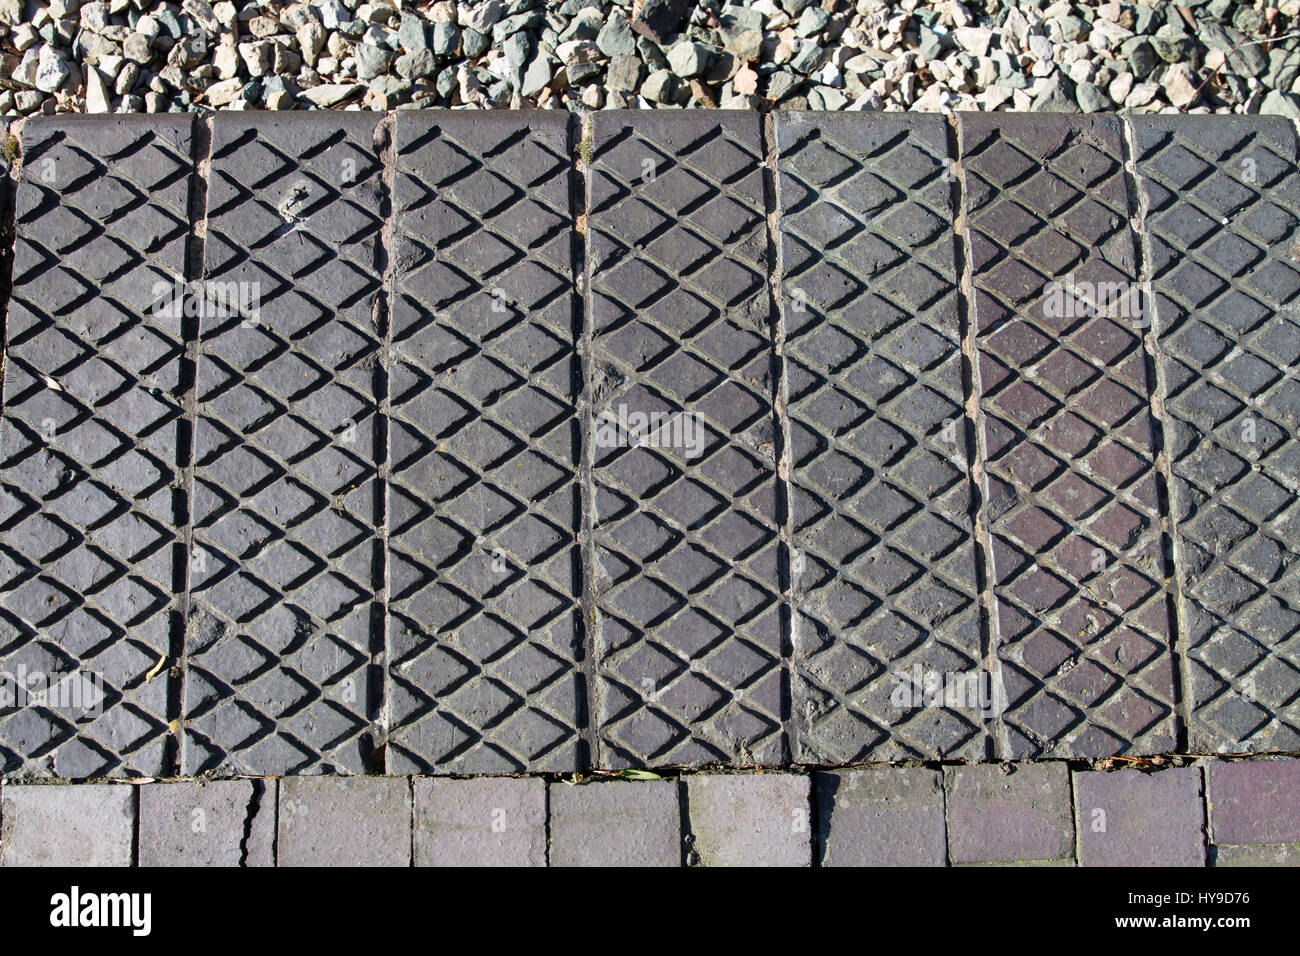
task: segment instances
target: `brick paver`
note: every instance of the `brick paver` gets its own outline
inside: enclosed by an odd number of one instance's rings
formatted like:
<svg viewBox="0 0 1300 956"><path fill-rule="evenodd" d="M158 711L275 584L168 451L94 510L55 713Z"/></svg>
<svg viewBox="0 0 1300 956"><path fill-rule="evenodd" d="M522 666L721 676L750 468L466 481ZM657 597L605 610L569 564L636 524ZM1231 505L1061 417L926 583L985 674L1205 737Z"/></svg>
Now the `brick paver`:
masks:
<svg viewBox="0 0 1300 956"><path fill-rule="evenodd" d="M543 866L547 865L546 782L539 778L488 777L472 779L417 778L413 783L414 807L414 861L416 866Z"/></svg>
<svg viewBox="0 0 1300 956"><path fill-rule="evenodd" d="M817 848L822 866L944 866L947 855L942 772L921 768L877 767L865 769L818 773L814 776L819 824Z"/></svg>
<svg viewBox="0 0 1300 956"><path fill-rule="evenodd" d="M1072 822L1069 773L1064 763L1022 764L1005 767L986 764L944 768L949 860L954 864L1072 860L1075 842Z"/></svg>
<svg viewBox="0 0 1300 956"><path fill-rule="evenodd" d="M121 867L131 866L137 787L127 785L84 784L73 786L6 785L0 793L0 866Z"/></svg>
<svg viewBox="0 0 1300 956"><path fill-rule="evenodd" d="M663 780L635 782L594 782L576 785L557 783L549 787L550 825L550 865L555 866L615 866L670 867L682 865L681 817L676 782Z"/></svg>
<svg viewBox="0 0 1300 956"><path fill-rule="evenodd" d="M785 774L755 774L713 775L703 774L687 778L688 830L691 850L702 866L809 866L811 861L811 835L810 777Z"/></svg>
<svg viewBox="0 0 1300 956"><path fill-rule="evenodd" d="M1300 370L1300 266L1292 252L1300 235L1300 187L1294 126L1280 117L1235 117L1224 123L1206 123L1202 117L1134 117L1136 164L1143 195L1146 255L1152 276L1165 437L1171 471L1171 512L1174 520L1180 620L1188 647L1191 751L1300 750L1300 584L1289 570L1300 557L1296 492L1300 484Z"/></svg>
<svg viewBox="0 0 1300 956"><path fill-rule="evenodd" d="M264 114L219 113L213 124L204 259L205 279L245 289L256 308L222 309L200 319L195 447L184 771L192 774L220 767L257 775L302 772L359 773L375 769L374 724L379 715L378 635L374 631L380 575L378 452L381 447L379 342L373 319L382 284L376 269L381 224L381 169L373 139L378 116L356 113L300 119Z"/></svg>
<svg viewBox="0 0 1300 956"><path fill-rule="evenodd" d="M1174 747L1173 674L1160 538L1154 440L1141 318L1134 303L1138 270L1129 218L1122 129L1118 117L1088 118L963 114L959 122L964 209L974 293L972 305L978 352L978 379L995 609L996 676L1007 697L1001 755L1010 758L1164 752Z"/></svg>
<svg viewBox="0 0 1300 956"><path fill-rule="evenodd" d="M1209 848L1209 865L1216 867L1300 867L1300 843L1274 844L1230 846L1213 846Z"/></svg>
<svg viewBox="0 0 1300 956"><path fill-rule="evenodd" d="M318 866L406 867L410 865L412 814L410 782L402 777L319 777L297 776L280 780L277 835L277 866Z"/></svg>
<svg viewBox="0 0 1300 956"><path fill-rule="evenodd" d="M576 353L579 312L572 277L570 150L565 118L552 113L457 114L402 112L396 119L395 263L389 391L388 569L391 738L389 772L572 771L591 764L580 735L582 692L578 666L585 635L580 608L578 448L576 405L581 380Z"/></svg>
<svg viewBox="0 0 1300 956"><path fill-rule="evenodd" d="M181 602L176 587L181 511L178 475L184 394L182 321L175 290L185 271L192 117L132 117L34 119L23 128L25 168L18 188L12 298L9 302L0 449L0 671L20 680L102 681L103 707L45 705L0 705L0 773L24 772L75 778L168 773L170 767L169 700L176 691Z"/></svg>
<svg viewBox="0 0 1300 956"><path fill-rule="evenodd" d="M149 785L139 787L139 866L270 866L274 864L276 781L237 780Z"/></svg>
<svg viewBox="0 0 1300 956"><path fill-rule="evenodd" d="M1216 844L1249 844L1300 843L1300 760L1279 760L1206 763L1206 800L1209 810L1210 838Z"/></svg>
<svg viewBox="0 0 1300 956"><path fill-rule="evenodd" d="M1200 767L1184 767L1148 774L1137 770L1074 773L1074 781L1079 863L1086 866L1205 866L1203 790Z"/></svg>

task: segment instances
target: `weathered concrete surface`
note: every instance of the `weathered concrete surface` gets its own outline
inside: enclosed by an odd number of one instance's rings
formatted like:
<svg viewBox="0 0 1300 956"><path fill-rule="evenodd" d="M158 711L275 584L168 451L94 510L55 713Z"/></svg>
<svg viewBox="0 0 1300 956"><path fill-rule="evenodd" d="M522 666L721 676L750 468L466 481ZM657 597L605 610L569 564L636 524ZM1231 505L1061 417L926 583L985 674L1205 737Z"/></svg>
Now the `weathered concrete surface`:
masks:
<svg viewBox="0 0 1300 956"><path fill-rule="evenodd" d="M550 862L552 866L609 866L674 867L682 864L681 820L676 783L671 780L636 782L598 782L575 785L551 784L549 788L550 814Z"/></svg>
<svg viewBox="0 0 1300 956"><path fill-rule="evenodd" d="M547 831L546 782L539 778L486 777L474 779L416 778L413 783L414 807L414 864L418 866L547 866Z"/></svg>
<svg viewBox="0 0 1300 956"><path fill-rule="evenodd" d="M139 787L138 858L139 866L210 866L225 867L274 865L276 798L276 780L236 780L232 781L191 782Z"/></svg>
<svg viewBox="0 0 1300 956"><path fill-rule="evenodd" d="M962 421L964 400L953 187L947 160L947 123L939 117L891 116L866 125L853 117L790 113L776 116L785 370L790 454L796 680L793 704L798 730L797 760L804 763L985 756L988 745L981 708L928 703L914 674L980 674L981 644L967 433ZM899 698L898 688L913 692L913 699Z"/></svg>
<svg viewBox="0 0 1300 956"><path fill-rule="evenodd" d="M131 866L133 845L137 786L101 784L68 786L10 785L0 791L0 866L121 867Z"/></svg>
<svg viewBox="0 0 1300 956"><path fill-rule="evenodd" d="M551 113L452 114L408 111L396 117L394 280L389 384L388 511L390 772L575 771L591 765L581 734L583 695L579 665L586 633L578 604L582 578L577 542L580 514L576 405L581 385L577 356L578 302L573 281L568 128L565 117Z"/></svg>
<svg viewBox="0 0 1300 956"><path fill-rule="evenodd" d="M1150 383L1140 318L1122 314L1139 278L1124 165L1124 136L1120 118L962 114L959 125L964 210L973 286L972 317L976 339L981 451L986 475L985 521L988 528L995 610L996 681L1006 692L1002 757L1085 756L1171 751L1175 742L1172 637L1166 604ZM1119 288L1118 301L1098 301L1097 288Z"/></svg>
<svg viewBox="0 0 1300 956"><path fill-rule="evenodd" d="M714 775L702 774L687 779L688 834L689 848L699 864L706 866L807 866L811 864L811 836L810 777L785 774L754 774Z"/></svg>
<svg viewBox="0 0 1300 956"><path fill-rule="evenodd" d="M1201 772L1199 767L1185 767L1149 774L1134 770L1105 773L1078 773L1074 775L1076 818L1080 866L1205 866L1204 815Z"/></svg>
<svg viewBox="0 0 1300 956"><path fill-rule="evenodd" d="M817 849L821 866L944 866L947 860L946 829L942 772L921 768L876 767L864 769L818 773L814 776L819 822Z"/></svg>
<svg viewBox="0 0 1300 956"><path fill-rule="evenodd" d="M1293 251L1300 215L1292 128L1272 118L974 116L781 115L628 111L577 119L552 113L219 114L210 127L177 117L60 117L26 123L0 431L0 673L90 673L106 690L102 713L0 704L0 774L62 777L568 771L646 766L835 764L885 758L1095 757L1173 751L1185 718L1191 750L1270 752L1300 739L1295 560L1300 273ZM1174 641L1187 665L1175 694ZM1149 279L1153 303L1129 295Z"/></svg>
<svg viewBox="0 0 1300 956"><path fill-rule="evenodd" d="M412 804L409 780L402 778L298 777L287 777L280 781L277 838L277 862L279 866L331 866L400 867L410 866Z"/></svg>
<svg viewBox="0 0 1300 956"><path fill-rule="evenodd" d="M1074 837L1070 811L1069 772L1062 763L1009 765L1010 773L998 765L975 765L944 768L949 860L953 863L993 863L1068 860L1074 857Z"/></svg>

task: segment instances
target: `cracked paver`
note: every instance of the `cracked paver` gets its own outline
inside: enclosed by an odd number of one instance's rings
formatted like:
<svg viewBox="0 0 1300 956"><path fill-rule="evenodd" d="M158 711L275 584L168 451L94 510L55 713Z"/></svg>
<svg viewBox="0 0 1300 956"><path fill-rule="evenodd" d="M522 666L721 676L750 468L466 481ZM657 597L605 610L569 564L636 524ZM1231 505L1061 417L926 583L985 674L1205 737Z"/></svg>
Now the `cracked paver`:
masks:
<svg viewBox="0 0 1300 956"><path fill-rule="evenodd" d="M585 633L580 606L578 435L576 405L582 379L575 348L580 317L572 273L570 147L564 116L507 112L480 116L402 112L396 119L395 262L389 389L388 511L390 772L575 771L591 765L581 733L584 699L580 669Z"/></svg>
<svg viewBox="0 0 1300 956"><path fill-rule="evenodd" d="M1142 323L1134 304L1138 272L1123 163L1124 145L1120 119L963 115L959 122L964 209L973 286L973 318L977 340L981 446L986 472L985 520L990 543L995 609L996 680L1006 692L1000 756L1102 756L1131 752L1167 752L1175 746L1174 681L1160 529L1154 441Z"/></svg>
<svg viewBox="0 0 1300 956"><path fill-rule="evenodd" d="M979 706L928 706L915 674L965 674L984 680L964 405L952 185L947 156L947 123L938 117L880 117L868 124L848 114L824 117L793 113L777 115L786 399L789 419L793 542L796 756L803 763L985 756L987 739ZM900 699L899 688L915 694L915 700Z"/></svg>
<svg viewBox="0 0 1300 956"><path fill-rule="evenodd" d="M1300 579L1293 571L1300 559L1300 441L1300 375L1296 364L1300 356L1300 187L1294 126L1283 118L1241 117L1212 125L1197 117L1143 117L1132 120L1159 344L1158 363L1171 482L1180 623L1189 661L1190 743L1192 751L1294 751L1300 746Z"/></svg>
<svg viewBox="0 0 1300 956"><path fill-rule="evenodd" d="M182 321L171 308L176 277L183 276L186 248L192 118L34 119L24 127L25 170L17 194L17 232L4 373L4 414L0 440L0 672L65 681L102 681L103 706L0 706L0 770L75 778L164 774L174 764L171 699L179 687L174 654L182 623L176 583L181 512L178 467L184 394Z"/></svg>

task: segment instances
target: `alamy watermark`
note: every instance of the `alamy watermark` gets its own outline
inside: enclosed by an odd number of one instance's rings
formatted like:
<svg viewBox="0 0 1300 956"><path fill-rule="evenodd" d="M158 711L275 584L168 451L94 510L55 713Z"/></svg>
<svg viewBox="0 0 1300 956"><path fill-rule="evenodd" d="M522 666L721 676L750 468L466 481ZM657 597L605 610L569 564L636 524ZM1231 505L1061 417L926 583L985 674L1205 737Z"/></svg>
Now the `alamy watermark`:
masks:
<svg viewBox="0 0 1300 956"><path fill-rule="evenodd" d="M620 403L614 411L602 411L596 418L594 440L596 446L604 448L636 446L683 449L689 459L703 455L706 439L705 425L699 416L691 412L632 411Z"/></svg>
<svg viewBox="0 0 1300 956"><path fill-rule="evenodd" d="M927 670L917 663L908 670L893 672L890 676L894 683L890 696L890 706L900 710L912 710L930 708L977 711L987 718L995 716L995 703L990 674L984 671L954 672L940 672L932 669Z"/></svg>
<svg viewBox="0 0 1300 956"><path fill-rule="evenodd" d="M151 311L156 317L224 318L237 316L243 318L243 325L250 326L260 321L261 283L230 280L198 280L188 281L176 275L172 281L157 280L151 288L152 304Z"/></svg>
<svg viewBox="0 0 1300 956"><path fill-rule="evenodd" d="M1143 290L1141 283L1129 281L1102 281L1078 280L1070 272L1060 280L1051 280L1044 287L1043 313L1046 318L1081 318L1093 315L1100 315L1118 319L1126 319L1134 328L1146 328L1150 321L1144 304L1149 300L1149 291Z"/></svg>
<svg viewBox="0 0 1300 956"><path fill-rule="evenodd" d="M39 707L71 715L97 717L103 713L104 695L102 678L98 674L85 670L49 673L38 670L28 670L25 665L19 663L12 671L0 670L0 711L19 710L29 707Z"/></svg>

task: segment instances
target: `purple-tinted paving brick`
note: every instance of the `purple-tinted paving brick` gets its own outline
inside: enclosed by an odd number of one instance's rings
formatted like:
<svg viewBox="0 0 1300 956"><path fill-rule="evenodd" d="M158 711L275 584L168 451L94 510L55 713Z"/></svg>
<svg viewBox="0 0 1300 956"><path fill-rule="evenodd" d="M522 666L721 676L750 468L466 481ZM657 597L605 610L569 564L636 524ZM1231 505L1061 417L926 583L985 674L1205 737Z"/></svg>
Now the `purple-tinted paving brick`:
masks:
<svg viewBox="0 0 1300 956"><path fill-rule="evenodd" d="M0 707L0 770L73 778L168 773L179 669L159 665L173 664L182 629L175 580L181 563L179 523L183 521L178 437L187 385L182 370L184 346L176 289L185 269L192 118L77 117L31 120L24 128L24 170L17 190L16 229L0 441L0 672L102 684L103 707L47 706Z"/></svg>
<svg viewBox="0 0 1300 956"><path fill-rule="evenodd" d="M139 866L273 866L277 781L237 780L208 782L150 783L139 787Z"/></svg>
<svg viewBox="0 0 1300 956"><path fill-rule="evenodd" d="M698 775L687 778L688 829L692 840L690 846L703 866L809 866L811 861L810 777L790 774L744 774L740 775Z"/></svg>
<svg viewBox="0 0 1300 956"><path fill-rule="evenodd" d="M1207 762L1206 781L1211 840L1217 844L1300 843L1300 760L1268 760L1241 762Z"/></svg>
<svg viewBox="0 0 1300 956"><path fill-rule="evenodd" d="M566 116L543 112L470 114L402 111L396 116L395 263L389 391L388 571L390 591L388 635L391 730L386 762L389 772L573 771L590 764L579 730L583 722L581 576L577 538L581 509L577 474L579 369L576 350L579 313L572 275L571 154Z"/></svg>
<svg viewBox="0 0 1300 956"><path fill-rule="evenodd" d="M418 778L413 781L414 809L414 864L418 866L546 866L546 782L540 778L483 777L470 779Z"/></svg>
<svg viewBox="0 0 1300 956"><path fill-rule="evenodd" d="M81 784L64 786L7 785L0 794L0 866L119 867L131 866L137 787L125 785Z"/></svg>
<svg viewBox="0 0 1300 956"><path fill-rule="evenodd" d="M286 777L280 780L277 839L277 866L317 866L405 867L411 864L411 804L410 783L406 778L382 777L297 777Z"/></svg>
<svg viewBox="0 0 1300 956"><path fill-rule="evenodd" d="M814 776L819 822L818 846L821 866L944 866L946 861L944 798L941 773L932 769L887 767L819 773Z"/></svg>
<svg viewBox="0 0 1300 956"><path fill-rule="evenodd" d="M213 127L203 270L213 288L244 294L236 308L229 293L200 319L186 694L183 769L188 775L219 768L252 774L357 773L375 769L381 644L376 621L381 580L379 453L382 441L378 404L380 345L374 319L381 286L377 263L381 216L381 164L372 138L379 116L359 113L296 116L220 113Z"/></svg>
<svg viewBox="0 0 1300 956"><path fill-rule="evenodd" d="M1133 769L1111 773L1083 772L1074 774L1075 800L1077 817L1079 864L1087 866L1205 866L1204 825L1205 820L1200 768L1187 766L1148 774Z"/></svg>
<svg viewBox="0 0 1300 956"><path fill-rule="evenodd" d="M977 373L995 609L995 669L1006 694L1004 757L1088 756L1167 751L1174 745L1173 675L1144 329L1136 287L1137 269L1119 118L1012 117L965 114L960 119L961 165L978 360Z"/></svg>
<svg viewBox="0 0 1300 956"><path fill-rule="evenodd" d="M598 782L575 785L556 783L549 788L550 822L550 862L552 866L638 866L661 867L680 866L682 861L681 823L677 784L671 780L633 782Z"/></svg>
<svg viewBox="0 0 1300 956"><path fill-rule="evenodd" d="M796 759L809 764L951 756L983 758L987 742L980 708L903 703L893 691L912 688L914 672L983 678L964 402L951 177L947 175L947 125L942 117L783 113L776 116L787 394L792 475L791 504L794 550Z"/></svg>
<svg viewBox="0 0 1300 956"><path fill-rule="evenodd" d="M1046 861L1071 859L1075 848L1068 771L1064 763L1014 764L1012 773L1006 773L1003 766L985 764L948 768L944 770L949 858L953 864Z"/></svg>
<svg viewBox="0 0 1300 956"><path fill-rule="evenodd" d="M1209 851L1209 865L1216 867L1300 867L1300 843L1278 844L1240 845L1210 846Z"/></svg>
<svg viewBox="0 0 1300 956"><path fill-rule="evenodd" d="M698 763L773 764L788 758L780 596L778 591L772 321L762 169L761 118L756 114L716 111L708 113L601 112L593 115L593 156L589 178L587 251L590 328L589 412L596 614L594 716L600 734L600 765L616 767Z"/></svg>
<svg viewBox="0 0 1300 956"><path fill-rule="evenodd" d="M1300 559L1300 329L1300 265L1294 253L1300 237L1300 183L1294 126L1282 117L1144 117L1132 119L1138 181L1144 201L1145 258L1152 275L1166 451L1171 471L1170 493L1182 639L1187 646L1191 750L1200 752L1295 751L1300 746L1300 578L1293 572Z"/></svg>

